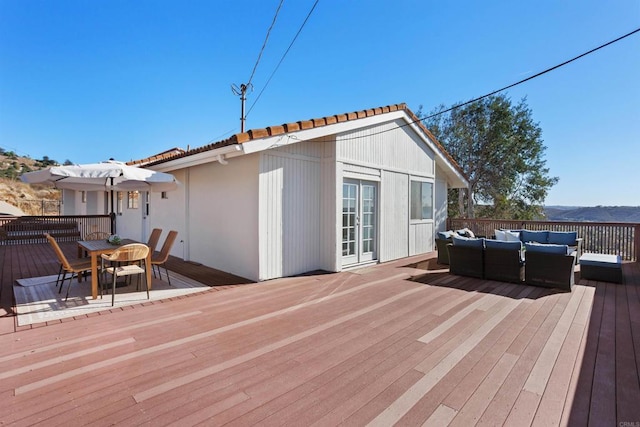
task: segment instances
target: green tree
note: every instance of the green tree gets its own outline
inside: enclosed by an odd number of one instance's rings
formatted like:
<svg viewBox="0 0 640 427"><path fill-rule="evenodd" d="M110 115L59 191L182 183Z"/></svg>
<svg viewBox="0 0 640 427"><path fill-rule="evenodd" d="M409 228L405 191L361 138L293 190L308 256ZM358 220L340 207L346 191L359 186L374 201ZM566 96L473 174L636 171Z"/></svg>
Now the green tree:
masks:
<svg viewBox="0 0 640 427"><path fill-rule="evenodd" d="M59 164L58 163L58 162L52 159L51 159L47 156L43 156L42 160L39 161L40 164L44 167L55 165Z"/></svg>
<svg viewBox="0 0 640 427"><path fill-rule="evenodd" d="M442 105L425 119L425 124L459 164L469 179L469 192L458 191L457 197L453 194L449 195L449 216L486 217L505 219L536 219L543 216L543 204L550 188L558 181L558 177L550 177L544 156L546 148L541 137L542 131L539 125L532 120L532 112L524 99L514 106L506 95L494 95L441 114L446 108Z"/></svg>

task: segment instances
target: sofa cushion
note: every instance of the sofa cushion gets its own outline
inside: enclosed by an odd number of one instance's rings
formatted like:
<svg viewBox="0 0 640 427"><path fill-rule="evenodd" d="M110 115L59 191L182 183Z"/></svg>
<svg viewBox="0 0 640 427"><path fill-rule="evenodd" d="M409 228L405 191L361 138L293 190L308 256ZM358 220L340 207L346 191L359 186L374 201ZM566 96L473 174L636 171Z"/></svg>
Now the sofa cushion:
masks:
<svg viewBox="0 0 640 427"><path fill-rule="evenodd" d="M575 245L577 238L577 231L567 232L563 232L549 231L548 238L548 243L552 244L571 245Z"/></svg>
<svg viewBox="0 0 640 427"><path fill-rule="evenodd" d="M511 250L515 250L519 251L522 249L522 245L521 241L513 242L502 240L491 240L489 239L485 241L485 247L488 248L496 249Z"/></svg>
<svg viewBox="0 0 640 427"><path fill-rule="evenodd" d="M484 244L485 240L484 238L471 238L460 236L453 235L453 246L462 246L471 247L484 248Z"/></svg>
<svg viewBox="0 0 640 427"><path fill-rule="evenodd" d="M522 230L521 235L521 240L526 243L529 242L545 243L549 243L548 240L549 231L540 231Z"/></svg>
<svg viewBox="0 0 640 427"><path fill-rule="evenodd" d="M494 235L496 240L505 241L507 240L506 233L505 231L501 230L494 230Z"/></svg>
<svg viewBox="0 0 640 427"><path fill-rule="evenodd" d="M466 237L474 238L475 236L473 232L468 228L463 228L465 229L456 230L456 232L459 236Z"/></svg>
<svg viewBox="0 0 640 427"><path fill-rule="evenodd" d="M437 235L438 239L446 240L451 238L455 232L450 230L448 231L443 231L437 232Z"/></svg>
<svg viewBox="0 0 640 427"><path fill-rule="evenodd" d="M539 252L552 254L556 254L567 255L570 248L566 245L546 244L534 243L525 243L525 248L527 252Z"/></svg>
<svg viewBox="0 0 640 427"><path fill-rule="evenodd" d="M505 240L512 242L521 242L520 231L518 230L504 230L506 239Z"/></svg>

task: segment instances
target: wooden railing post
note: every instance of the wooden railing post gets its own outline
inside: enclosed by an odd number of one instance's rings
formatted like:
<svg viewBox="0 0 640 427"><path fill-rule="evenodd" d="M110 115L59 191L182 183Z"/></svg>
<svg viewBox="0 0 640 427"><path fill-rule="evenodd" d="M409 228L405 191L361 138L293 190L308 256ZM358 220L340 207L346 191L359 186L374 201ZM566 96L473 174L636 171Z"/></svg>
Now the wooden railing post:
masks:
<svg viewBox="0 0 640 427"><path fill-rule="evenodd" d="M635 226L634 233L634 251L635 261L638 262L640 257L640 224L636 224Z"/></svg>

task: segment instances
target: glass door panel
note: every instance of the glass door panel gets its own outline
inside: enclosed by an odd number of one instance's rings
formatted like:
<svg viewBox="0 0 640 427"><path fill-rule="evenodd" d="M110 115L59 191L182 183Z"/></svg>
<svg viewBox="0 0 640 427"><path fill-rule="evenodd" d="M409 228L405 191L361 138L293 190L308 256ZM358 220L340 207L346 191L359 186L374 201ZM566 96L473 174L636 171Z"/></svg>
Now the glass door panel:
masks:
<svg viewBox="0 0 640 427"><path fill-rule="evenodd" d="M355 180L346 180L343 184L343 198L342 203L343 209L342 232L342 249L343 265L355 264L376 259L377 225L377 187L375 183Z"/></svg>
<svg viewBox="0 0 640 427"><path fill-rule="evenodd" d="M343 183L343 200L342 204L343 208L342 214L343 218L342 223L342 249L343 263L357 263L357 257L357 212L358 186L351 183Z"/></svg>

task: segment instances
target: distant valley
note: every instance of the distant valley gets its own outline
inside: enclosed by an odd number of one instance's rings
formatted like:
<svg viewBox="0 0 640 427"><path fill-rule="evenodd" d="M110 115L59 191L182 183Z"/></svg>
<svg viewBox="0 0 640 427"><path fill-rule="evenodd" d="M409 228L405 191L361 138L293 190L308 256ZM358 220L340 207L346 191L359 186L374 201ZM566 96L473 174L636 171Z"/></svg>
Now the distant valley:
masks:
<svg viewBox="0 0 640 427"><path fill-rule="evenodd" d="M547 219L551 221L569 221L592 222L627 222L640 223L640 206L606 206L584 207L560 206L545 206L544 211Z"/></svg>

